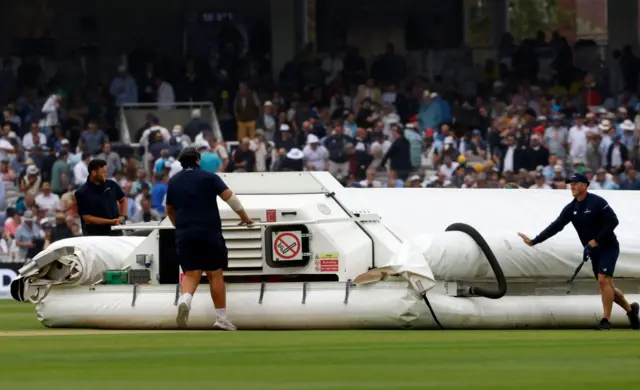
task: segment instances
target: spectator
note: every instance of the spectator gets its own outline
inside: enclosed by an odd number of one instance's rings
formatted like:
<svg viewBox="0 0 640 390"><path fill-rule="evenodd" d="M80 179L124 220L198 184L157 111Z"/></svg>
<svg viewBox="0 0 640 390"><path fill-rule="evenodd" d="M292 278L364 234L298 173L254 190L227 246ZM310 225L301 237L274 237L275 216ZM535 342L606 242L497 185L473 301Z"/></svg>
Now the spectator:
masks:
<svg viewBox="0 0 640 390"><path fill-rule="evenodd" d="M163 174L160 180L153 185L152 187L150 196L152 208L163 215L164 215L164 206L163 202L167 192L168 184L169 179L168 174ZM144 209L142 202L146 197L141 199L140 205L141 205L140 209Z"/></svg>
<svg viewBox="0 0 640 390"><path fill-rule="evenodd" d="M55 219L55 225L52 230L51 235L51 243L64 239L73 237L73 233L69 227L66 222L65 214L61 212L57 212Z"/></svg>
<svg viewBox="0 0 640 390"><path fill-rule="evenodd" d="M91 154L86 151L82 153L82 158L73 168L74 184L79 187L84 184L89 176L88 167L89 162L91 159Z"/></svg>
<svg viewBox="0 0 640 390"><path fill-rule="evenodd" d="M114 174L122 169L122 162L120 156L115 152L111 149L111 145L109 142L105 142L102 146L102 152L98 154L96 158L104 160L107 162L107 178L113 178Z"/></svg>
<svg viewBox="0 0 640 390"><path fill-rule="evenodd" d="M392 128L393 129L394 141L380 163L381 167L385 165L388 159L390 162L390 169L396 172L398 178L404 181L408 178L412 171L411 152L411 146L409 141L404 137L404 133L399 125L393 125Z"/></svg>
<svg viewBox="0 0 640 390"><path fill-rule="evenodd" d="M167 81L163 76L157 75L155 79L155 83L157 88L157 96L156 100L160 109L171 109L176 102L174 89L172 84Z"/></svg>
<svg viewBox="0 0 640 390"><path fill-rule="evenodd" d="M22 221L16 232L15 236L16 244L19 249L19 257L22 259L30 259L42 249L43 243L42 238L42 233L38 225L34 223L34 214L30 211L26 211L21 218Z"/></svg>
<svg viewBox="0 0 640 390"><path fill-rule="evenodd" d="M260 116L260 102L256 93L250 89L247 83L240 83L239 90L234 102L234 111L237 124L237 136L239 141L241 141L247 137L252 138L255 136L256 122Z"/></svg>
<svg viewBox="0 0 640 390"><path fill-rule="evenodd" d="M25 150L29 150L33 149L36 145L46 145L47 141L47 137L44 133L40 132L40 127L37 121L32 121L31 123L30 132L26 133L23 137L22 141L22 145Z"/></svg>
<svg viewBox="0 0 640 390"><path fill-rule="evenodd" d="M61 209L60 204L60 200L59 196L52 192L51 185L47 182L43 182L41 188L41 192L35 198L35 202L37 206L41 209L45 210L45 212L50 211L56 211Z"/></svg>
<svg viewBox="0 0 640 390"><path fill-rule="evenodd" d="M109 88L109 92L114 97L116 106L121 106L125 104L136 103L138 102L138 90L135 79L128 73L126 66L120 65L118 68L118 74L112 81Z"/></svg>
<svg viewBox="0 0 640 390"><path fill-rule="evenodd" d="M131 220L133 223L148 222L156 221L158 222L162 221L163 217L158 211L151 207L151 198L143 198L141 201L141 209L136 212L133 216Z"/></svg>
<svg viewBox="0 0 640 390"><path fill-rule="evenodd" d="M37 194L41 184L40 170L34 165L30 165L26 170L26 175L21 179L20 184L20 191L24 193L30 194L35 196Z"/></svg>
<svg viewBox="0 0 640 390"><path fill-rule="evenodd" d="M83 131L80 136L78 144L79 148L88 152L91 156L95 156L100 153L104 143L108 141L107 137L103 131L98 129L98 123L94 120L90 120L87 125L87 130Z"/></svg>
<svg viewBox="0 0 640 390"><path fill-rule="evenodd" d="M232 161L230 165L233 172L254 172L256 160L255 159L255 153L250 149L250 145L251 141L249 138L244 138L238 147L234 152L232 157Z"/></svg>
<svg viewBox="0 0 640 390"><path fill-rule="evenodd" d="M200 168L206 171L213 173L219 172L222 165L222 161L216 153L210 151L210 146L208 142L203 140L202 142L197 143L197 149L200 154Z"/></svg>
<svg viewBox="0 0 640 390"><path fill-rule="evenodd" d="M355 140L351 137L344 134L344 129L343 125L340 121L336 121L334 124L333 134L325 139L324 144L328 152L328 170L333 176L343 175L347 176L350 172L349 159L350 154L352 154L353 145Z"/></svg>
<svg viewBox="0 0 640 390"><path fill-rule="evenodd" d="M312 171L325 171L328 165L329 153L325 146L320 144L319 138L313 134L307 134L306 144L303 150L304 158L306 165L306 169Z"/></svg>

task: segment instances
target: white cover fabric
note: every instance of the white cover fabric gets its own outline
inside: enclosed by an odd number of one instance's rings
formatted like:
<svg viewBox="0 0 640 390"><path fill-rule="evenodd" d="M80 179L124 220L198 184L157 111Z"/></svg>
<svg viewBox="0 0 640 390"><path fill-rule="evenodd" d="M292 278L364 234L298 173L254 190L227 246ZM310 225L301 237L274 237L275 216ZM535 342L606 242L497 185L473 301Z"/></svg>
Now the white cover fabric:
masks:
<svg viewBox="0 0 640 390"><path fill-rule="evenodd" d="M59 261L71 270L69 277L66 282L73 285L89 285L97 282L103 278L104 271L118 269L122 269L126 266L125 260L145 238L143 237L120 237L97 236L93 237L77 237L60 240L53 243L46 249L38 254L34 259L35 260L56 249L63 247L74 247L74 254L64 256ZM38 275L45 277L42 272Z"/></svg>
<svg viewBox="0 0 640 390"><path fill-rule="evenodd" d="M492 250L507 278L569 278L582 260L582 248L572 240L563 241L555 240L552 245L543 244L533 247L526 246L515 232L496 232L483 235ZM488 261L475 241L465 233L459 232L443 232L445 233L421 235L404 244L415 246L414 251L422 253L436 278L448 280L465 280L495 277ZM616 266L615 277L640 278L640 245L630 242L622 249ZM578 277L583 278L593 278L591 263L584 265Z"/></svg>
<svg viewBox="0 0 640 390"><path fill-rule="evenodd" d="M263 329L284 330L359 329L438 329L425 303L405 281L399 282L382 282L351 288L346 304L345 283L309 283L305 302L302 304L303 286L299 283L268 284L260 304L260 284L231 284L227 292L228 316L240 330ZM84 286L73 287L57 286L36 306L38 319L46 326L60 328L147 329L176 329L175 286L139 286L134 302L133 286L98 286L94 289ZM432 290L426 295L444 329L589 328L596 325L602 308L599 295L536 296L507 296L497 300L482 298L458 298L439 294ZM189 329L211 329L215 319L215 312L208 291L202 288L194 295L189 321ZM626 314L615 306L611 320L614 326L628 327ZM626 295L630 301L640 301L640 294Z"/></svg>
<svg viewBox="0 0 640 390"><path fill-rule="evenodd" d="M435 286L435 279L431 269L424 257L424 249L420 241L423 237L418 237L414 240L407 240L386 264L362 274L355 278L354 283L364 283L373 282L383 279L385 274L390 275L399 275L410 282L414 289L419 292L424 292L429 290Z"/></svg>
<svg viewBox="0 0 640 390"><path fill-rule="evenodd" d="M436 278L467 278L477 276L493 276L488 264L474 242L463 233L444 233L445 229L453 223L465 223L475 228L486 239L502 266L507 277L545 277L560 276L569 278L581 260L583 249L573 226L569 224L556 236L532 248L526 247L516 233L522 232L533 238L557 218L561 211L573 198L569 191L555 190L418 189L403 188L399 189L348 189L338 192L339 199L347 207L353 210L364 210L382 215L381 222L406 243L420 243ZM640 241L637 233L640 229L640 205L637 194L632 191L593 191L607 200L616 213L620 222L615 231L621 246L621 254L616 267L615 276L640 278ZM592 277L590 264L583 266L580 277Z"/></svg>

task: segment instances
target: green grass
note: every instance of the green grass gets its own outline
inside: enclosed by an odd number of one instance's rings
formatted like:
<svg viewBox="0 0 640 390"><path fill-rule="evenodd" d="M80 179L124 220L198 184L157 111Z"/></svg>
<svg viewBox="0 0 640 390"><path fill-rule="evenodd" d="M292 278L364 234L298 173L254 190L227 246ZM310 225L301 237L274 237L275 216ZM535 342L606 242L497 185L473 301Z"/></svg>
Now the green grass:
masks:
<svg viewBox="0 0 640 390"><path fill-rule="evenodd" d="M638 388L637 372L640 362L640 332L618 330L610 332L577 331L399 331L287 332L199 332L46 336L0 337L0 389L93 390L111 389L160 390L202 389L249 390L312 390L497 389L539 390L604 389L610 390ZM39 329L32 306L1 302L0 307L0 329Z"/></svg>

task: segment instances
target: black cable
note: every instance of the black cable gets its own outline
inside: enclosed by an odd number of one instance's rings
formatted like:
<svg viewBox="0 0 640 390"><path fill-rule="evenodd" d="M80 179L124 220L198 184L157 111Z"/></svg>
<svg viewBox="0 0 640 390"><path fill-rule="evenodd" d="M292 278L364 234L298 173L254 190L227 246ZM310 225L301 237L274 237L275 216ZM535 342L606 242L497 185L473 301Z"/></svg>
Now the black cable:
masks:
<svg viewBox="0 0 640 390"><path fill-rule="evenodd" d="M427 297L426 292L422 294L423 298L423 299L428 307L429 310L435 322L441 330L444 330L444 328L440 322L439 321Z"/></svg>

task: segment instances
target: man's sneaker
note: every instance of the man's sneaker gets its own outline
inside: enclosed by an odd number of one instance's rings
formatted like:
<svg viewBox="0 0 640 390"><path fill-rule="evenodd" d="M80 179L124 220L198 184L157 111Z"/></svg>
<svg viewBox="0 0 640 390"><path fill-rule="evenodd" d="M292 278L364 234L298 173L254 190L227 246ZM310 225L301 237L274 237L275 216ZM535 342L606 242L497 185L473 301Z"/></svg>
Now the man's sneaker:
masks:
<svg viewBox="0 0 640 390"><path fill-rule="evenodd" d="M640 329L640 305L636 302L635 302L630 305L631 307L631 311L627 313L628 318L632 329L636 330Z"/></svg>
<svg viewBox="0 0 640 390"><path fill-rule="evenodd" d="M216 321L214 325L214 329L218 330L231 331L236 331L237 327L233 324L230 322L228 318L225 318L217 317Z"/></svg>
<svg viewBox="0 0 640 390"><path fill-rule="evenodd" d="M611 324L609 320L605 318L602 318L595 330L611 330Z"/></svg>
<svg viewBox="0 0 640 390"><path fill-rule="evenodd" d="M180 302L178 306L178 313L176 318L176 322L179 328L183 329L187 328L188 318L189 316L190 308L187 302Z"/></svg>

